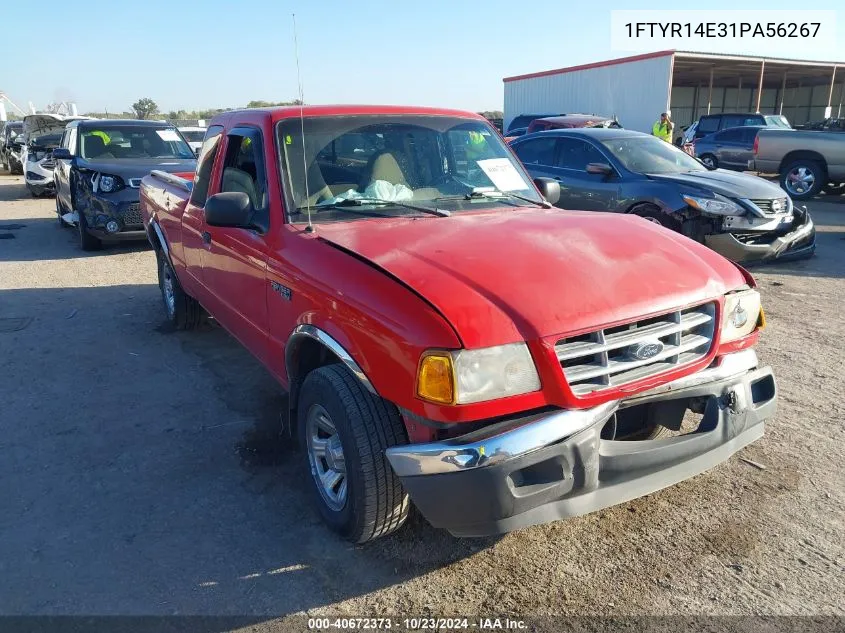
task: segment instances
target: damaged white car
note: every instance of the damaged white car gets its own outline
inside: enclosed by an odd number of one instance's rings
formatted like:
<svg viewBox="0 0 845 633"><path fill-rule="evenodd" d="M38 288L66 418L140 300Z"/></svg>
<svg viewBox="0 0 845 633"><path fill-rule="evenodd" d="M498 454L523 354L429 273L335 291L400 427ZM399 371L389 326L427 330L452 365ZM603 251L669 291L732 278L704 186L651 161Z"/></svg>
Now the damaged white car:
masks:
<svg viewBox="0 0 845 633"><path fill-rule="evenodd" d="M51 195L55 193L55 184L53 174L55 162L52 156L52 151L59 146L67 123L73 120L83 119L88 117L70 116L43 113L27 115L23 119L23 140L21 152L21 161L26 187L34 197L45 195Z"/></svg>

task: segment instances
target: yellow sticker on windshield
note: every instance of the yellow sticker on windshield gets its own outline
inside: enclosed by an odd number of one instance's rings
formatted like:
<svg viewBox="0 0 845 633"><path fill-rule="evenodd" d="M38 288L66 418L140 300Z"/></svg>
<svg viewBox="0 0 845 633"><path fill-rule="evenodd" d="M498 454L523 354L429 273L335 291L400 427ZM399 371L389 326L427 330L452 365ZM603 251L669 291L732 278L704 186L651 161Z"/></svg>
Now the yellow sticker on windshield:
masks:
<svg viewBox="0 0 845 633"><path fill-rule="evenodd" d="M287 145L291 145L292 143L292 138L290 135L286 135L285 138L285 144Z"/></svg>

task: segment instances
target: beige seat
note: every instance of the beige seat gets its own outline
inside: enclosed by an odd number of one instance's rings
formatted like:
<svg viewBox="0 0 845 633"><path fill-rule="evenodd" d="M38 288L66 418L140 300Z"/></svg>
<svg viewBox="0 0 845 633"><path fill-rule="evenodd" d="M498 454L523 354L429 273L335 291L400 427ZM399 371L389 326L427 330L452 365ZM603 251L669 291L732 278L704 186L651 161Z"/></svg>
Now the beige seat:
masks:
<svg viewBox="0 0 845 633"><path fill-rule="evenodd" d="M258 208L257 192L252 177L246 172L234 167L226 167L223 173L221 191L226 192L242 192L247 194L253 207Z"/></svg>
<svg viewBox="0 0 845 633"><path fill-rule="evenodd" d="M367 187L374 182L379 180L388 182L392 184L400 184L408 186L408 180L400 165L400 160L405 158L398 159L393 153L385 151L377 155L372 163L369 180L366 184Z"/></svg>

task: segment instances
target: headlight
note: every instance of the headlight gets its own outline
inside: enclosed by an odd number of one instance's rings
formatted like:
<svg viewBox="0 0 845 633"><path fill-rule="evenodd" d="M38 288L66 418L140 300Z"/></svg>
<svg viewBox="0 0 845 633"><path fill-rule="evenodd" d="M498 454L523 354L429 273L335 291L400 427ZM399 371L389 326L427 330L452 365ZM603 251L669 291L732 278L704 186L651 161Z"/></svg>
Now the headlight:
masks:
<svg viewBox="0 0 845 633"><path fill-rule="evenodd" d="M417 381L417 395L426 400L446 404L465 404L485 401L537 391L540 387L539 377L530 353L524 342L473 350L443 351L431 351L424 354L420 363Z"/></svg>
<svg viewBox="0 0 845 633"><path fill-rule="evenodd" d="M709 198L686 195L681 196L689 206L700 211L714 215L744 215L745 209L727 198L718 195L714 198Z"/></svg>
<svg viewBox="0 0 845 633"><path fill-rule="evenodd" d="M721 343L730 342L741 338L753 332L757 326L764 323L761 306L760 295L756 290L746 290L726 295L722 320Z"/></svg>
<svg viewBox="0 0 845 633"><path fill-rule="evenodd" d="M108 175L102 175L99 180L99 188L102 192L107 193L114 191L117 187L117 181L115 177Z"/></svg>
<svg viewBox="0 0 845 633"><path fill-rule="evenodd" d="M117 191L123 188L124 184L121 178L118 176L96 172L91 177L91 182L95 192L110 193Z"/></svg>

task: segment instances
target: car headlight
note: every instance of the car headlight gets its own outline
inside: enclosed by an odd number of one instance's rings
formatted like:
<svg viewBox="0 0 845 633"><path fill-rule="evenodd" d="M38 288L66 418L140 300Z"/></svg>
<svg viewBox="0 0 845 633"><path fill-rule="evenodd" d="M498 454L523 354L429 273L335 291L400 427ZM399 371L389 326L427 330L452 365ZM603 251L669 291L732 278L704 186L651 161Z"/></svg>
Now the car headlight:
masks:
<svg viewBox="0 0 845 633"><path fill-rule="evenodd" d="M425 400L445 404L465 404L486 401L540 390L540 380L531 355L525 343L514 343L499 346L472 350L442 351L429 351L424 354L420 362L417 380L417 395Z"/></svg>
<svg viewBox="0 0 845 633"><path fill-rule="evenodd" d="M101 173L95 173L92 177L92 183L95 191L99 191L103 193L111 193L119 190L123 188L123 180L118 176Z"/></svg>
<svg viewBox="0 0 845 633"><path fill-rule="evenodd" d="M726 295L722 319L721 342L730 342L741 338L753 332L758 326L762 327L765 322L761 306L760 293L755 290L745 290Z"/></svg>
<svg viewBox="0 0 845 633"><path fill-rule="evenodd" d="M744 215L745 209L727 198L717 195L713 198L702 197L687 195L683 195L682 198L689 206L702 212L714 215Z"/></svg>

